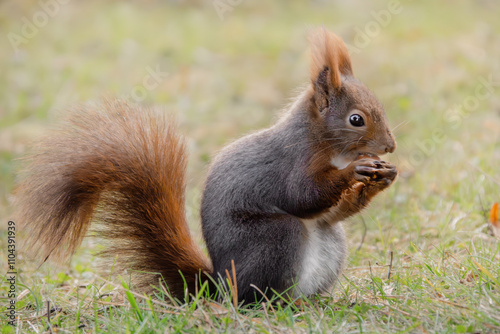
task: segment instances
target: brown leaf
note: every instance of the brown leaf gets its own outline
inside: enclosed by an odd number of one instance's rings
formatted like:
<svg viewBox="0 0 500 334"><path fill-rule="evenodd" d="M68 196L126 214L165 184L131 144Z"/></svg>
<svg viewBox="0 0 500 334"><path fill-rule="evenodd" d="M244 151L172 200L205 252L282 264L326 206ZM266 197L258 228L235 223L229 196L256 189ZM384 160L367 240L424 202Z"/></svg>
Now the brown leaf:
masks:
<svg viewBox="0 0 500 334"><path fill-rule="evenodd" d="M500 231L499 212L499 205L497 201L496 203L494 203L490 211L490 217L491 229L493 233L493 235L497 237L498 238L500 238Z"/></svg>
<svg viewBox="0 0 500 334"><path fill-rule="evenodd" d="M490 212L490 222L495 226L500 227L499 218L499 206L498 202L497 202L493 204L493 205Z"/></svg>

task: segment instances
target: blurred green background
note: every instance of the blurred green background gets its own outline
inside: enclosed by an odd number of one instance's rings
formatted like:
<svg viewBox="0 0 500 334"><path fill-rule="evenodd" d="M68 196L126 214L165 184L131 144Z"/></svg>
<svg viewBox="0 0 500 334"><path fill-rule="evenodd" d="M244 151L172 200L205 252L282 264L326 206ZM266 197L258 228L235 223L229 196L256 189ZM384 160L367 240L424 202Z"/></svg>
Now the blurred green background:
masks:
<svg viewBox="0 0 500 334"><path fill-rule="evenodd" d="M384 105L398 141L398 151L386 158L401 168L400 178L391 189L378 197L370 209L363 214L369 231L359 253L351 253L351 266L384 260L388 249L411 254L411 244L428 251L437 244L452 248L449 252L463 255L463 249L452 246L473 237L489 238L486 216L493 202L500 201L500 19L500 3L496 1L346 1L251 1L247 0L169 1L4 1L0 3L0 230L4 231L10 215L15 172L19 165L16 161L37 137L50 131L50 126L63 116L69 106L109 96L119 96L160 107L178 119L180 130L188 140L189 158L187 207L190 224L199 238L199 202L208 164L217 151L234 139L272 124L286 105L308 80L307 31L321 24L343 37L350 48L355 75L374 91ZM351 238L354 247L360 242L363 231L359 216L352 219ZM143 85L150 72L160 73L156 85ZM5 234L1 234L1 255L5 249Z"/></svg>

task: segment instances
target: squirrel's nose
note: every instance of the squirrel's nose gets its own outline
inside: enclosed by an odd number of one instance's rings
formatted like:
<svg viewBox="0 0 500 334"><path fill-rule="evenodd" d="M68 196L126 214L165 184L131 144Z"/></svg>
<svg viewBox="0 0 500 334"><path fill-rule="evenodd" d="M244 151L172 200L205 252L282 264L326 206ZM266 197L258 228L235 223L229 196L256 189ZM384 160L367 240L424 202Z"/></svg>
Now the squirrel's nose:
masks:
<svg viewBox="0 0 500 334"><path fill-rule="evenodd" d="M391 137L391 139L385 146L385 152L388 153L393 153L395 150L397 145L395 141Z"/></svg>
<svg viewBox="0 0 500 334"><path fill-rule="evenodd" d="M384 145L385 143L385 152L388 153L393 153L395 150L397 145L394 136L390 130L388 129L387 128L387 133L385 137L386 139Z"/></svg>
<svg viewBox="0 0 500 334"><path fill-rule="evenodd" d="M380 154L381 153L392 153L395 151L397 144L396 146L396 142L392 133L388 131L387 136L383 139L385 139L381 144L379 147Z"/></svg>

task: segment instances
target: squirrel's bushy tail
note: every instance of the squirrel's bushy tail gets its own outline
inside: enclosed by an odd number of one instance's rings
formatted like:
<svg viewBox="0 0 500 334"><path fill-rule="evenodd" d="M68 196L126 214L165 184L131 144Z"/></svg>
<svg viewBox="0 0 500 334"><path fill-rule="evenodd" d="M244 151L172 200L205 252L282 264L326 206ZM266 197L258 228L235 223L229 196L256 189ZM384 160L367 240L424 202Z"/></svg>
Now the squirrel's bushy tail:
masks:
<svg viewBox="0 0 500 334"><path fill-rule="evenodd" d="M116 259L119 267L139 271L161 273L173 295L183 296L185 281L192 292L198 274L211 271L211 265L191 237L185 216L184 201L186 157L183 143L171 123L167 123L165 118L143 107L132 107L124 102L106 100L102 104L91 107L81 107L72 114L70 119L38 144L33 155L27 158L30 164L21 175L22 180L16 196L17 219L29 235L28 246L45 258L63 259L72 255L89 229L92 221L96 221L96 234L108 241L102 255ZM137 283L143 287L158 283L158 276L138 274Z"/></svg>

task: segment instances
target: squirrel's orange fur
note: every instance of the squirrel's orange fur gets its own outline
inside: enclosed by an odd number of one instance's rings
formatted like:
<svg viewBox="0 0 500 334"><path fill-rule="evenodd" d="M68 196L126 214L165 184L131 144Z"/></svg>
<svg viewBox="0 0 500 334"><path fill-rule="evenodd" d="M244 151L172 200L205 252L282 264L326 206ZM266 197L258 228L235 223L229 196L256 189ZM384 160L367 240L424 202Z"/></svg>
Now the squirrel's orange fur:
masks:
<svg viewBox="0 0 500 334"><path fill-rule="evenodd" d="M191 237L185 217L184 200L186 156L183 142L176 133L171 122L166 122L165 118L150 111L120 102L109 100L97 106L80 108L71 114L70 120L37 145L36 153L30 157L31 165L26 168L25 178L18 191L16 207L20 210L16 220L24 224L23 230L30 235L30 248L47 258L65 259L72 255L89 229L92 220L99 222L95 231L97 235L107 240L109 244L103 254L112 259L116 256L120 256L119 264L137 271L161 273L171 291L176 295L183 295L184 284L180 269L190 288L195 284L195 278L199 272L211 272L211 265ZM145 275L138 283L144 286L158 283L158 276Z"/></svg>
<svg viewBox="0 0 500 334"><path fill-rule="evenodd" d="M341 38L323 28L314 30L309 36L309 39L311 47L311 54L310 77L313 83L318 77L321 71L323 71L326 65L332 72L331 75L331 82L333 87L338 88L341 86L341 75L353 75L351 61L347 47Z"/></svg>

